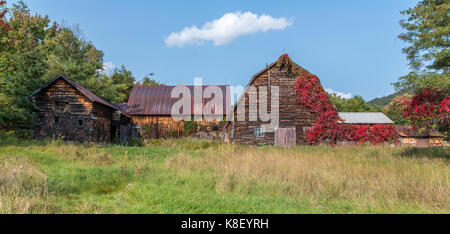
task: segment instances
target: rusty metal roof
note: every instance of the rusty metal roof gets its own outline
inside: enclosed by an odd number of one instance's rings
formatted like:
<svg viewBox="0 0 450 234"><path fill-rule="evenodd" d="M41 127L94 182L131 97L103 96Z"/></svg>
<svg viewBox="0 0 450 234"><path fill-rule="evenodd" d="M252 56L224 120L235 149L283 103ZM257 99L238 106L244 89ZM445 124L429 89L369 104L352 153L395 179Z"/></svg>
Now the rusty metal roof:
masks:
<svg viewBox="0 0 450 234"><path fill-rule="evenodd" d="M428 130L420 131L410 126L396 126L396 130L399 135L399 136L404 137L443 137L443 135L437 131L433 130Z"/></svg>
<svg viewBox="0 0 450 234"><path fill-rule="evenodd" d="M172 107L180 98L171 98L171 94L173 89L178 86L145 86L139 85L135 86L129 98L127 110L127 114L132 115L171 115ZM224 97L223 104L223 115L225 115L229 109L226 107L231 105L229 89L225 85L216 86L214 87L219 87L222 91ZM190 90L192 99L191 104L191 113L194 113L194 86L185 86ZM210 99L203 98L203 107ZM212 86L202 86L202 90L205 91L206 88ZM214 115L215 111L213 108L212 112Z"/></svg>

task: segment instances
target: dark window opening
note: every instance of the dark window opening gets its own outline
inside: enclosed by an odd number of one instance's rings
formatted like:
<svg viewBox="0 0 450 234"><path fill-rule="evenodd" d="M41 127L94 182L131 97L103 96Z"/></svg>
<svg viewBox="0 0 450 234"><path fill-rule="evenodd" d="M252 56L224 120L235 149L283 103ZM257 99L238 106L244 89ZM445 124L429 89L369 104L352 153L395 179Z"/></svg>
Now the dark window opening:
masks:
<svg viewBox="0 0 450 234"><path fill-rule="evenodd" d="M55 117L54 120L55 124L58 124L59 122L59 117Z"/></svg>
<svg viewBox="0 0 450 234"><path fill-rule="evenodd" d="M83 126L83 120L78 120L78 126L81 127Z"/></svg>
<svg viewBox="0 0 450 234"><path fill-rule="evenodd" d="M55 105L57 110L60 111L65 112L69 110L69 103L67 102L59 101L55 101Z"/></svg>

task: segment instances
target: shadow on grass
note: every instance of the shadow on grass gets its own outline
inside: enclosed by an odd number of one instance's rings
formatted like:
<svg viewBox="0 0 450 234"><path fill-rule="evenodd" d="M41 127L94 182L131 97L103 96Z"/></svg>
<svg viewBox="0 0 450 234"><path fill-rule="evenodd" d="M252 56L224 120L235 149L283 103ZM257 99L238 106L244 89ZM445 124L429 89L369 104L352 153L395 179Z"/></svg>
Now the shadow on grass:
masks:
<svg viewBox="0 0 450 234"><path fill-rule="evenodd" d="M445 147L441 148L404 148L404 149L400 151L399 155L403 157L411 158L416 157L421 158L425 157L430 158L442 158L448 160L450 160L450 148L448 147Z"/></svg>

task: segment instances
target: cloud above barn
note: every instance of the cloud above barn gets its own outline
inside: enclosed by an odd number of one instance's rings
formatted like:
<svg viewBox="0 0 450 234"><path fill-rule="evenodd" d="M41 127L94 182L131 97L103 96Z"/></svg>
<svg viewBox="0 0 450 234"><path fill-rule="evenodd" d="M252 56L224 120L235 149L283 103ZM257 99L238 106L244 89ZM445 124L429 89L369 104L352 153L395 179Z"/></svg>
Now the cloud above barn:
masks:
<svg viewBox="0 0 450 234"><path fill-rule="evenodd" d="M352 93L345 93L336 91L330 88L325 89L326 92L330 94L334 94L339 97L346 99L350 99L354 96L353 95Z"/></svg>
<svg viewBox="0 0 450 234"><path fill-rule="evenodd" d="M282 17L280 18L275 18L269 15L258 15L251 12L235 12L233 13L227 13L220 18L206 23L200 28L196 26L188 27L184 28L181 32L172 32L165 40L166 45L169 47L183 47L186 45L202 45L212 41L214 46L219 46L231 43L239 37L245 35L253 34L273 30L282 30L292 25L294 20Z"/></svg>

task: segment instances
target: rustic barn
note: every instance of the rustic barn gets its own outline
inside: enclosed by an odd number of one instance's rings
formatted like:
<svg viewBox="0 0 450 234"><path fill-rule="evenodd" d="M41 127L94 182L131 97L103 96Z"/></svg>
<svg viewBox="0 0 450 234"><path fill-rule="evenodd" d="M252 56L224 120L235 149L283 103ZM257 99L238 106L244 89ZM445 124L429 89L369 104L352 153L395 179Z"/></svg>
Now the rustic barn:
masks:
<svg viewBox="0 0 450 234"><path fill-rule="evenodd" d="M81 142L110 142L116 137L120 138L122 144L126 141L130 133L131 124L130 123L131 119L121 108L97 96L88 90L73 81L62 76L59 76L47 84L33 93L30 98L35 102L38 109L35 115L35 138L44 138L63 137L63 140Z"/></svg>
<svg viewBox="0 0 450 234"><path fill-rule="evenodd" d="M178 121L172 118L172 106L181 98L172 98L171 93L176 86L146 86L138 85L134 87L129 99L127 106L127 114L131 116L133 122L140 129L141 135L147 135L148 138L180 137L184 135L183 131L185 122L183 121ZM223 107L222 114L214 114L217 113L214 109L211 111L212 115L211 117L218 117L218 119L224 119L230 104L229 86L220 85L215 87L219 87L223 94ZM203 118L199 123L201 125L212 125L210 131L217 131L220 129L214 129L214 125L220 124L217 120L212 121L208 121ZM191 104L191 113L194 113L194 86L185 86L190 90L192 99ZM202 107L212 99L213 98L203 98ZM204 92L206 88L212 86L201 86Z"/></svg>
<svg viewBox="0 0 450 234"><path fill-rule="evenodd" d="M427 130L422 131L416 130L412 127L408 126L397 126L396 129L399 136L399 145L406 147L443 147L444 142L443 135L437 131Z"/></svg>
<svg viewBox="0 0 450 234"><path fill-rule="evenodd" d="M234 117L234 121L229 121L226 126L226 141L242 144L294 145L306 143L305 134L305 130L311 128L315 122L315 115L309 110L302 108L296 103L295 86L297 78L295 75L289 73L277 66L277 60L260 71L251 78L244 92L234 107L232 113ZM250 110L249 100L251 96L258 96L260 87L267 87L267 109L270 111L271 107L271 87L279 86L279 127L274 131L266 132L264 126L270 123L261 122L260 118L256 121L250 121L250 115L255 115ZM245 121L239 121L237 110L240 105L245 105ZM257 109L266 108L266 106L261 105L258 98ZM255 87L256 89L250 88Z"/></svg>

